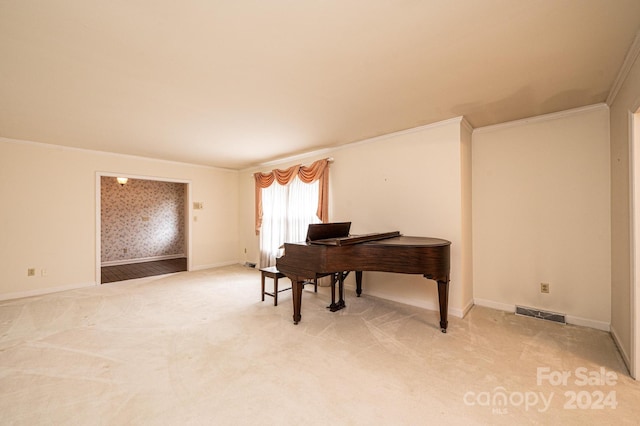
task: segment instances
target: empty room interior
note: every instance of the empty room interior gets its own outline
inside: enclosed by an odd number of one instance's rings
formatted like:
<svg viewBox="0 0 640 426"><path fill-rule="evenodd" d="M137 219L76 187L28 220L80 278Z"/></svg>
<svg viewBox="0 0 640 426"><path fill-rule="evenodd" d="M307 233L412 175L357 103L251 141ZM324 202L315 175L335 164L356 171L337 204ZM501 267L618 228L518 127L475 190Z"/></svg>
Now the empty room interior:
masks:
<svg viewBox="0 0 640 426"><path fill-rule="evenodd" d="M0 1L0 410L5 424L441 424L634 424L640 416L640 96L640 4L637 0L325 1L78 1L36 2ZM313 239L312 230L335 230L340 223L344 233Z"/></svg>

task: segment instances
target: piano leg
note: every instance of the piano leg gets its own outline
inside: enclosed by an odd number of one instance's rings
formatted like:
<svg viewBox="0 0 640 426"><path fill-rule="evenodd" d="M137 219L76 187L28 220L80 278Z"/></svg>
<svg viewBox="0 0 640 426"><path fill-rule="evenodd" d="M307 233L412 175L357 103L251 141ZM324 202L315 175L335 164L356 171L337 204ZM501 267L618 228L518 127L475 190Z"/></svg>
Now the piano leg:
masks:
<svg viewBox="0 0 640 426"><path fill-rule="evenodd" d="M344 280L348 273L349 272L340 272L332 274L331 279L331 289L332 299L331 304L327 307L331 312L335 312L346 307L344 299ZM338 293L339 299L337 303L335 300L335 288L336 280L338 280Z"/></svg>
<svg viewBox="0 0 640 426"><path fill-rule="evenodd" d="M337 273L332 273L331 276L331 303L327 308L332 312L339 310L338 305L337 305L335 300L335 296Z"/></svg>
<svg viewBox="0 0 640 426"><path fill-rule="evenodd" d="M362 271L356 271L356 291L357 297L360 297L362 292L362 275L363 275Z"/></svg>
<svg viewBox="0 0 640 426"><path fill-rule="evenodd" d="M344 298L344 280L346 276L347 273L343 272L339 272L339 299L338 304L339 308L337 309L342 309L346 307L345 301Z"/></svg>
<svg viewBox="0 0 640 426"><path fill-rule="evenodd" d="M445 281L437 280L438 288L439 303L440 313L440 325L442 333L446 333L447 328L448 324L448 291L449 281L448 276Z"/></svg>
<svg viewBox="0 0 640 426"><path fill-rule="evenodd" d="M293 310L293 318L294 324L298 324L301 319L301 304L302 294L304 286L304 280L298 280L296 277L296 281L292 279L292 288Z"/></svg>

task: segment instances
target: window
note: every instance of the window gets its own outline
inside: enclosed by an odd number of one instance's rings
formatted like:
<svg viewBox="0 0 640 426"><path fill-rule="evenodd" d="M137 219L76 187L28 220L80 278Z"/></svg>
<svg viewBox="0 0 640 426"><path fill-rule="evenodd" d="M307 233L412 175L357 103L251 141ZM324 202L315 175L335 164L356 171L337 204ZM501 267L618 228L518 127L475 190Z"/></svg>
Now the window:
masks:
<svg viewBox="0 0 640 426"><path fill-rule="evenodd" d="M319 182L305 183L296 177L287 185L281 185L276 182L267 188L262 188L263 218L260 236L260 266L263 267L275 265L277 257L281 255L281 246L286 242L297 242L305 240L308 225L312 223L319 223L320 219L316 216L317 208Z"/></svg>
<svg viewBox="0 0 640 426"><path fill-rule="evenodd" d="M256 185L256 232L260 234L260 268L275 265L276 259L280 254L280 248L286 242L295 242L304 241L309 223L327 222L328 216L328 159L317 161L308 167L294 166L286 170L275 170L270 173L258 173L254 174Z"/></svg>

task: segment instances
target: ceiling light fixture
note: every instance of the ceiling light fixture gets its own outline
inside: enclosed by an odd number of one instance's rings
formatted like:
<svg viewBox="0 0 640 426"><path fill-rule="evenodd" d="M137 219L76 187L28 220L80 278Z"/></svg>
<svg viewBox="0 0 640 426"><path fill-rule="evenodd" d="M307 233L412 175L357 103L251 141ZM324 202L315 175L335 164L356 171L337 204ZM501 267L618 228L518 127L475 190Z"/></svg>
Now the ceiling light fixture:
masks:
<svg viewBox="0 0 640 426"><path fill-rule="evenodd" d="M128 178L124 177L117 177L116 179L118 183L122 186L123 186L128 182Z"/></svg>

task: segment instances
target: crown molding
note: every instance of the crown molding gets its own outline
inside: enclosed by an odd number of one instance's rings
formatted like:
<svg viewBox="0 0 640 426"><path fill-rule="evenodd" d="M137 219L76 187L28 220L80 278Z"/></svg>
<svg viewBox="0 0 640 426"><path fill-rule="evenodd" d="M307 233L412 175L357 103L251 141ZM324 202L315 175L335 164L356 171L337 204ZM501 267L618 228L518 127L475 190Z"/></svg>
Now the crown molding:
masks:
<svg viewBox="0 0 640 426"><path fill-rule="evenodd" d="M369 138L341 145L330 147L286 157L272 161L266 162L241 170L241 172L257 171L261 169L295 161L307 159L311 157L326 155L333 152L363 144L368 144L391 138L414 133L451 124L459 124L470 131L474 130L462 115L453 118L412 128L402 130Z"/></svg>
<svg viewBox="0 0 640 426"><path fill-rule="evenodd" d="M463 115L461 118L461 126L470 133L473 133L475 129L473 127L466 119Z"/></svg>
<svg viewBox="0 0 640 426"><path fill-rule="evenodd" d="M105 151L96 150L46 143L8 138L0 136L0 143L4 142L8 143L31 146L62 151L77 152L81 152L105 156L116 156L116 157L133 159L150 161L176 165L186 166L210 169L234 172L239 172L234 169L185 162L149 157Z"/></svg>
<svg viewBox="0 0 640 426"><path fill-rule="evenodd" d="M599 103L583 107L580 107L562 111L541 115L531 117L498 124L481 127L474 129L474 134L479 133L484 133L514 127L540 122L549 121L587 112L603 109L608 109L610 107L604 103Z"/></svg>
<svg viewBox="0 0 640 426"><path fill-rule="evenodd" d="M286 157L275 160L264 162L257 165L240 170L240 172L255 171L259 170L266 167L271 167L300 160L305 160L311 157L322 156L334 151L335 151L335 148L324 148L318 150L312 151L305 153L298 154Z"/></svg>
<svg viewBox="0 0 640 426"><path fill-rule="evenodd" d="M351 147L356 145L365 144L376 142L390 138L411 134L430 129L453 124L461 124L464 119L463 115L453 118L424 125L377 136L370 138L335 147L335 150Z"/></svg>
<svg viewBox="0 0 640 426"><path fill-rule="evenodd" d="M640 31L638 31L626 55L622 65L606 100L606 104L611 107L620 89L626 80L633 65L640 54Z"/></svg>

